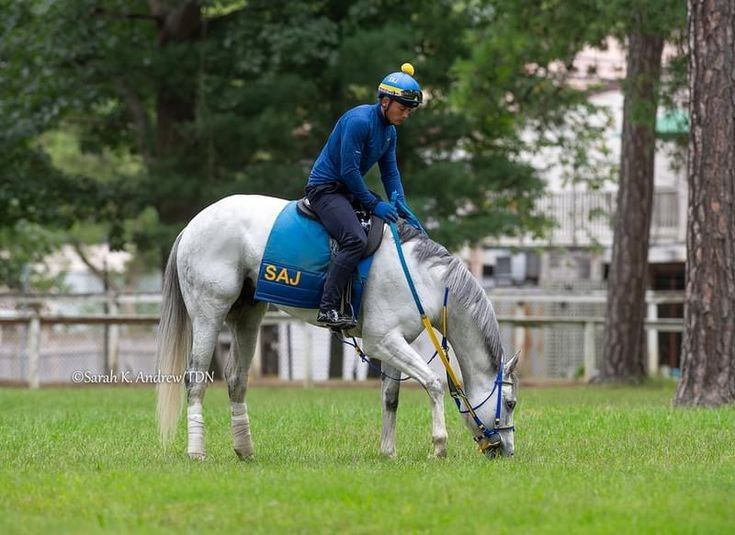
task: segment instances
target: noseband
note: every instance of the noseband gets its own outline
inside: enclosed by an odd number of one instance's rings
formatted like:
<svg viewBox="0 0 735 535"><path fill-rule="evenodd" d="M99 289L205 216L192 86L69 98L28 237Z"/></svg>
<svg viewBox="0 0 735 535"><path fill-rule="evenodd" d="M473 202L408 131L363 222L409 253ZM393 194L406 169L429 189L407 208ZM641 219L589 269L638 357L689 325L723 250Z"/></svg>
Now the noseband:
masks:
<svg viewBox="0 0 735 535"><path fill-rule="evenodd" d="M479 430L482 433L474 438L483 453L490 449L497 449L501 444L500 431L513 431L515 426L500 426L500 419L502 408L502 385L513 385L513 381L505 381L503 376L504 364L502 357L501 358L493 388L486 398L474 407L470 405L466 395L456 388L452 381L448 381L450 393L456 404L459 412L462 414L470 414ZM484 424L475 411L481 407L492 397L496 390L498 391L496 406L495 417L491 428ZM467 407L466 409L462 409L462 404L463 400Z"/></svg>

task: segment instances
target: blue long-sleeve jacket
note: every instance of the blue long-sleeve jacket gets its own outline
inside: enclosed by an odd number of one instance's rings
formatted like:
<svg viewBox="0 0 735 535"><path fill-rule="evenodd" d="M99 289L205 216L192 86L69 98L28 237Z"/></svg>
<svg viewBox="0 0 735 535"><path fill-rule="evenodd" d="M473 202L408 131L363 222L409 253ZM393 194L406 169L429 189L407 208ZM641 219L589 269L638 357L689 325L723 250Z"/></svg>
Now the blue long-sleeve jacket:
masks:
<svg viewBox="0 0 735 535"><path fill-rule="evenodd" d="M379 163L381 177L386 193L389 199L393 191L398 191L400 195L404 195L401 178L396 161L396 129L384 119L379 104L358 106L347 111L338 121L314 165L308 181L308 185L318 185L337 181L343 183L367 209L372 211L379 200L368 190L363 177L375 163Z"/></svg>

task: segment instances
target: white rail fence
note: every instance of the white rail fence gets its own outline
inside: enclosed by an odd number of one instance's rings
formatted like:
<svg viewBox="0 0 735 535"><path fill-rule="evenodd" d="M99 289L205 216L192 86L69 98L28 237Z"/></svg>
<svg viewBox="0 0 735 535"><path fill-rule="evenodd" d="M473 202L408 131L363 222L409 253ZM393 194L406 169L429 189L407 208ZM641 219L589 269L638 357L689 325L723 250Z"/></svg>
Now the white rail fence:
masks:
<svg viewBox="0 0 735 535"><path fill-rule="evenodd" d="M0 296L0 381L37 387L42 384L72 383L72 373L82 371L113 376L122 372L153 373L155 366L155 334L159 316L160 294L142 295L32 296ZM542 293L538 291L507 290L491 294L501 328L501 334L506 352L522 349L522 375L527 378L570 378L591 379L597 372L601 356L605 299L603 292L590 292L584 295L563 293ZM250 376L257 378L272 376L286 380L299 380L307 384L333 377L351 380L364 380L368 374L367 365L358 361L350 348L334 348L327 330L314 328L273 310L265 316ZM645 324L647 335L647 370L652 377L659 374L659 333L682 332L682 319L658 318L658 305L683 304L683 294L648 292L647 296L648 314ZM422 354L431 355L432 347L422 336L414 345ZM224 332L215 356L221 359L229 344L229 334ZM436 358L432 365L440 372L440 365Z"/></svg>

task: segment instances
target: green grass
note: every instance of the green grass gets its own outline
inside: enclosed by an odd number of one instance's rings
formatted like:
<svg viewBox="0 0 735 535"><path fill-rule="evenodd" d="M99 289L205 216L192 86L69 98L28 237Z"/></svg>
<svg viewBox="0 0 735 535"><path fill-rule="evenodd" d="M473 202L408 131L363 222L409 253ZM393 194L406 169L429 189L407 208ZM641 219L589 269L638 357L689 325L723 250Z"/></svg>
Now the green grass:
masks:
<svg viewBox="0 0 735 535"><path fill-rule="evenodd" d="M450 438L448 459L430 461L430 419L426 395L418 389L403 389L398 418L398 458L391 461L378 457L380 414L378 390L316 390L251 388L248 395L257 459L250 462L238 462L231 448L227 395L223 387L211 387L205 400L208 460L194 463L186 458L183 421L173 450L161 452L154 429L152 388L97 388L0 391L0 532L158 531L337 532L377 533L406 531L505 532L697 533L732 531L735 521L735 408L679 410L671 408L672 385L660 384L641 388L558 388L521 390L516 420L516 458L487 461L479 454L449 401L446 406Z"/></svg>

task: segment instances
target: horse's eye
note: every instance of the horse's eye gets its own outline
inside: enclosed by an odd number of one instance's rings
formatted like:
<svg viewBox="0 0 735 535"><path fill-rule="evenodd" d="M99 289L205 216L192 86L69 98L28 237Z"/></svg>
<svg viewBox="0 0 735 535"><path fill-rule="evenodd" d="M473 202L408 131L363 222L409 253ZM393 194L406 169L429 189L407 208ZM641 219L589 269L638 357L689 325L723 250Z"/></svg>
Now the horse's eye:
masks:
<svg viewBox="0 0 735 535"><path fill-rule="evenodd" d="M506 402L506 406L509 411L512 411L515 407L517 402L514 400L507 400Z"/></svg>

